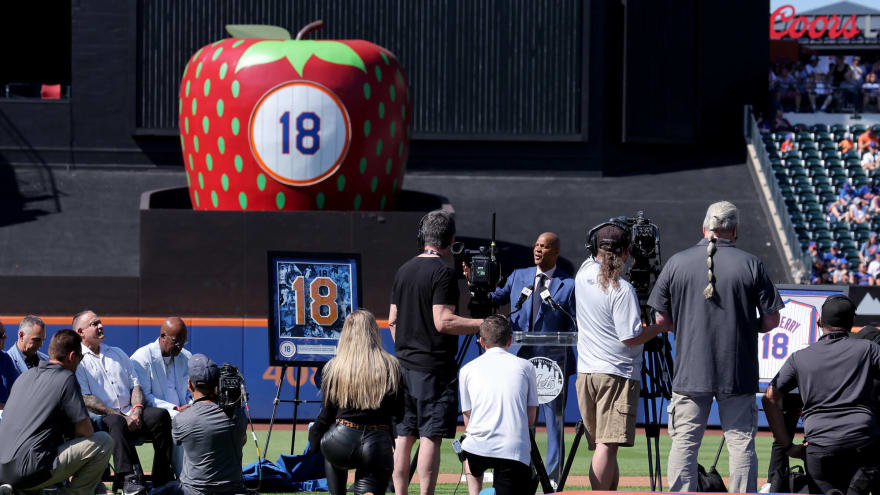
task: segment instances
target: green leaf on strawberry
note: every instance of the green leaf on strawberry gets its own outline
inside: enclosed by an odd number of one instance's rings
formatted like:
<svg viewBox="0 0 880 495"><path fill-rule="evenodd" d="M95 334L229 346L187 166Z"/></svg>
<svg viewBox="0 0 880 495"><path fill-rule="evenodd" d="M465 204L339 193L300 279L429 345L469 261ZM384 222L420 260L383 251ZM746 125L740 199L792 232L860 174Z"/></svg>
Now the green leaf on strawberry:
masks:
<svg viewBox="0 0 880 495"><path fill-rule="evenodd" d="M297 73L301 76L306 62L313 56L330 63L354 67L367 72L365 65L362 59L352 48L345 44L337 41L309 40L292 40L278 41L271 40L258 42L250 46L241 56L234 71L238 73L243 68L271 63L281 59L286 58Z"/></svg>

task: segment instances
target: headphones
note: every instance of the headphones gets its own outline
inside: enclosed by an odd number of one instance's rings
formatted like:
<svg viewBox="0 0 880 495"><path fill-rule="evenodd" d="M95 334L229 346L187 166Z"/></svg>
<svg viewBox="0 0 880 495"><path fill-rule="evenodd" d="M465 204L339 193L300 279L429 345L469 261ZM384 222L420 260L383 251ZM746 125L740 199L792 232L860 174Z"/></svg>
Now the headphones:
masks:
<svg viewBox="0 0 880 495"><path fill-rule="evenodd" d="M612 218L607 221L597 225L588 231L585 246L588 251L594 258L597 257L599 245L596 236L598 231L607 226L615 226L625 231L627 239L631 237L631 230L626 221L626 217L620 216L622 217Z"/></svg>
<svg viewBox="0 0 880 495"><path fill-rule="evenodd" d="M423 215L418 224L417 233L418 249L420 250L424 249L424 237L422 231L423 226L427 218L430 213Z"/></svg>

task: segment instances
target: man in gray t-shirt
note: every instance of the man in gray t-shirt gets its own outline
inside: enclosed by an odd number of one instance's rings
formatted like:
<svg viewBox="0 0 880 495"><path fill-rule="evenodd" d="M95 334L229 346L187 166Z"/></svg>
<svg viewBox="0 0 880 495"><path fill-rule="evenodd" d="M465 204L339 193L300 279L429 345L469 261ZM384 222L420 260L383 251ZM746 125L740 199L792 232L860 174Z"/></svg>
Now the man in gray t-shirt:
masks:
<svg viewBox="0 0 880 495"><path fill-rule="evenodd" d="M672 389L673 395L669 408L668 429L672 443L667 470L671 491L697 491L697 456L713 399L718 402L722 426L730 455L730 483L732 492L757 492L757 459L753 440L757 429L757 407L754 394L758 391L757 334L774 329L779 323L779 311L784 305L760 259L735 247L738 231L738 211L733 204L723 201L709 205L703 224L704 238L695 246L678 253L666 262L647 303L658 312L657 323L675 332L675 361Z"/></svg>
<svg viewBox="0 0 880 495"><path fill-rule="evenodd" d="M186 495L201 494L220 494L243 493L242 466L242 448L245 442L247 419L241 410L230 417L216 402L216 391L219 378L219 368L203 354L195 354L188 360L188 387L194 399L192 406L172 419L172 439L183 446L184 459L180 482L182 490Z"/></svg>

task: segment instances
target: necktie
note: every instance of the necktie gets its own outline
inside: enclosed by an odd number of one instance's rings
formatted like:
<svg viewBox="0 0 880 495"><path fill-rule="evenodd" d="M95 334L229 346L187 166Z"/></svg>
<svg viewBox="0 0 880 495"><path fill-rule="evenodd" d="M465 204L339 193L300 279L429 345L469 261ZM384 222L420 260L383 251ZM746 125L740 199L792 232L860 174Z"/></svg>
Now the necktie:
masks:
<svg viewBox="0 0 880 495"><path fill-rule="evenodd" d="M533 289L532 300L532 311L530 321L530 331L534 331L534 325L538 312L540 308L542 299L541 300L540 292L544 289L546 277L546 275L542 273L536 276L536 282Z"/></svg>

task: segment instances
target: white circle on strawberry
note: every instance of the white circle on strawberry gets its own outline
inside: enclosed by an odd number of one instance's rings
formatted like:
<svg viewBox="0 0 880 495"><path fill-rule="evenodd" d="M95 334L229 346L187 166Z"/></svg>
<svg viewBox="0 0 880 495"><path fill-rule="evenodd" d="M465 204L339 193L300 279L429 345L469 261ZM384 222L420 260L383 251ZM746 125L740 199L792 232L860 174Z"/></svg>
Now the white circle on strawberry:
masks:
<svg viewBox="0 0 880 495"><path fill-rule="evenodd" d="M305 186L317 183L329 177L339 169L347 154L351 139L351 128L349 114L339 98L326 87L312 81L289 81L275 87L263 95L254 107L249 124L249 138L251 150L256 161L269 176L282 183L295 186Z"/></svg>

